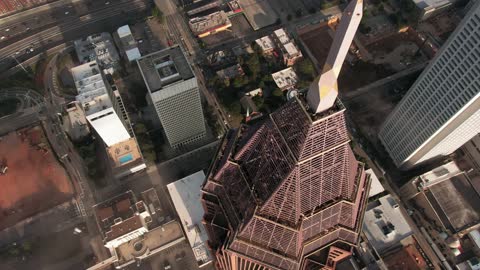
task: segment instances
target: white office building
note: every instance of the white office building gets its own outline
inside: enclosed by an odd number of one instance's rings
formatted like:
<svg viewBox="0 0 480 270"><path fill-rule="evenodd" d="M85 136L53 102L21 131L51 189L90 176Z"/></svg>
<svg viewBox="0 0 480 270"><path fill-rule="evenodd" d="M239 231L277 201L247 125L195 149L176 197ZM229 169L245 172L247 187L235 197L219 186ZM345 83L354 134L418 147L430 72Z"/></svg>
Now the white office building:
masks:
<svg viewBox="0 0 480 270"><path fill-rule="evenodd" d="M142 75L148 90L147 101L154 106L157 114L162 125L168 141L171 147L176 148L203 139L206 135L206 130L199 90L196 78L184 54L179 46L175 46L144 56L137 60Z"/></svg>
<svg viewBox="0 0 480 270"><path fill-rule="evenodd" d="M379 138L396 165L403 169L407 169L429 160L450 154L480 132L480 2L478 0L438 53L384 123L379 132Z"/></svg>
<svg viewBox="0 0 480 270"><path fill-rule="evenodd" d="M75 100L80 103L83 109L86 119L99 138L103 141L112 170L114 176L120 178L132 173L140 171L146 168L144 161L136 141L131 130L130 124L121 99L118 90L114 90L105 80L99 66L95 60L70 69L72 74L78 94Z"/></svg>

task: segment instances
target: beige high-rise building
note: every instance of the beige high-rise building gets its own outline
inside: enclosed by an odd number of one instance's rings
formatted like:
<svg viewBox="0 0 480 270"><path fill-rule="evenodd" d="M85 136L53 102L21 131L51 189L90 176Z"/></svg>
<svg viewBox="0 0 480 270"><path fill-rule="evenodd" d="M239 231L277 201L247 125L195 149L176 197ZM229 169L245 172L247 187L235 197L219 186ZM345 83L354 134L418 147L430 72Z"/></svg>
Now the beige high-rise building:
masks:
<svg viewBox="0 0 480 270"><path fill-rule="evenodd" d="M201 101L197 80L184 54L179 46L175 46L144 56L137 60L142 75L148 90L147 99L150 104L154 106L167 138L170 145L175 148L201 140L206 136L206 130Z"/></svg>

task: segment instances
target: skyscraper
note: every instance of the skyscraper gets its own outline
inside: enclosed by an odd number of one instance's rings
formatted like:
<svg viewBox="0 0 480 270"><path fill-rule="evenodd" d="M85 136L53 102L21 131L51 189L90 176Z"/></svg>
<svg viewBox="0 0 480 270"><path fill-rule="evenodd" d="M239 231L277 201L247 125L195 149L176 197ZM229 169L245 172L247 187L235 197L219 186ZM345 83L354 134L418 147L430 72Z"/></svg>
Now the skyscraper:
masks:
<svg viewBox="0 0 480 270"><path fill-rule="evenodd" d="M203 139L206 135L206 130L199 90L197 80L184 54L179 46L174 46L142 57L137 60L140 70L148 90L147 99L154 108L164 129L169 144L174 148L194 142Z"/></svg>
<svg viewBox="0 0 480 270"><path fill-rule="evenodd" d="M352 245L356 245L361 228L365 203L368 193L368 181L362 164L358 163L350 147L344 114L345 109L336 97L336 88L329 87L336 84L336 76L328 78L327 92L313 96L313 100L308 97L306 102L302 96L292 98L282 107L267 118L248 126L243 126L227 133L210 168L203 188L202 201L205 211L204 221L210 239L209 244L216 256L218 268L224 270L263 269L334 269L336 263L350 255ZM328 59L336 59L331 54L338 54L340 46L349 46L354 36L346 33L356 31L362 15L362 0L353 0L345 11L334 41L339 46L332 46ZM318 91L325 88L320 84L326 80L321 78L308 91ZM343 60L341 55L337 62L341 67ZM355 24L355 28L345 27L345 24ZM328 73L330 67L323 70ZM331 95L334 99L329 104Z"/></svg>
<svg viewBox="0 0 480 270"><path fill-rule="evenodd" d="M423 72L384 123L379 133L379 137L394 162L398 167L407 169L434 158L450 154L480 132L480 0L472 8L429 65Z"/></svg>

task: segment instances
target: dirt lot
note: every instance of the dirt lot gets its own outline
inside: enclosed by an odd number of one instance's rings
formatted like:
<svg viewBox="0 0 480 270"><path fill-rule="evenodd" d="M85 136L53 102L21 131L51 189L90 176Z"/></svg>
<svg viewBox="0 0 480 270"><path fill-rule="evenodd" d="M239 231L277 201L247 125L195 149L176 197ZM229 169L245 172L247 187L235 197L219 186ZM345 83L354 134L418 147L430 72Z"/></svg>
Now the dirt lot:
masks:
<svg viewBox="0 0 480 270"><path fill-rule="evenodd" d="M67 174L57 161L52 153L41 127L37 126L33 128L25 129L10 133L0 139L0 161L8 166L8 172L4 175L0 175L0 230L13 225L19 221L55 206L73 197L73 188Z"/></svg>

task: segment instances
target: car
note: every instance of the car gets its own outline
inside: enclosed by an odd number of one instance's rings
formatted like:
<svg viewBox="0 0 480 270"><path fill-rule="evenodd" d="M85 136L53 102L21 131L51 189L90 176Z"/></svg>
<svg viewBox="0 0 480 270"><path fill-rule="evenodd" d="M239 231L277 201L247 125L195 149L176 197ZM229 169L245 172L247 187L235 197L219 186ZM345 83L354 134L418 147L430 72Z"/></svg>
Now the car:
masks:
<svg viewBox="0 0 480 270"><path fill-rule="evenodd" d="M1 36L0 39L1 40L5 39L6 37L5 36Z"/></svg>
<svg viewBox="0 0 480 270"><path fill-rule="evenodd" d="M165 261L164 265L164 269L167 270L171 269L172 268L170 263L167 261Z"/></svg>
<svg viewBox="0 0 480 270"><path fill-rule="evenodd" d="M104 5L109 5L111 3L108 1L104 3L106 4Z"/></svg>
<svg viewBox="0 0 480 270"><path fill-rule="evenodd" d="M66 10L65 15L68 15L69 13L69 11L67 11Z"/></svg>
<svg viewBox="0 0 480 270"><path fill-rule="evenodd" d="M10 28L8 28L4 30L6 31L4 32L9 32L10 30Z"/></svg>
<svg viewBox="0 0 480 270"><path fill-rule="evenodd" d="M21 52L19 51L17 51L16 50L15 55L17 55Z"/></svg>

